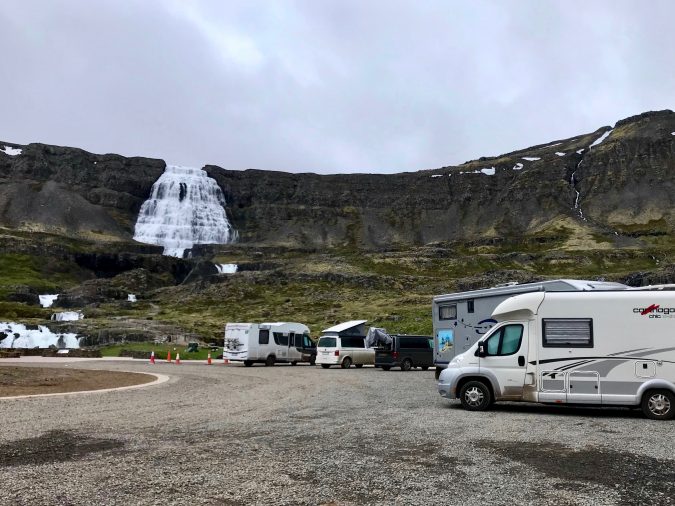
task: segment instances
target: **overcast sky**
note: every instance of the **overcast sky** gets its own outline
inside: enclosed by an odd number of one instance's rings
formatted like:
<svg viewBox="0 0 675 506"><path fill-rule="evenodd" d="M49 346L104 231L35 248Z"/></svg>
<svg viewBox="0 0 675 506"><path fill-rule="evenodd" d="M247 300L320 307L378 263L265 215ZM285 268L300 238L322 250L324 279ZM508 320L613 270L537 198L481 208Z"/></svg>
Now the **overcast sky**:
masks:
<svg viewBox="0 0 675 506"><path fill-rule="evenodd" d="M588 132L633 114L675 107L675 71L673 67L675 1L469 0L465 1L325 0L288 1L222 0L1 0L0 11L0 140L20 143L39 142L80 147L94 152L157 157L175 164L199 166L209 163L232 169L252 168L301 172L390 172L436 168Z"/></svg>

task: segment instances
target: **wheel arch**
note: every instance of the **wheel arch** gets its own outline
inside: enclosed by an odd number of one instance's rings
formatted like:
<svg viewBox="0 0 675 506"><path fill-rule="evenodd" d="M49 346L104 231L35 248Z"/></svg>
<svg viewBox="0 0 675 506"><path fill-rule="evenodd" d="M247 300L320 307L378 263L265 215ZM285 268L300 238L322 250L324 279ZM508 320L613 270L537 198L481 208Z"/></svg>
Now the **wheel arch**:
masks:
<svg viewBox="0 0 675 506"><path fill-rule="evenodd" d="M462 387L468 382L473 381L479 381L485 384L488 388L490 392L491 396L494 401L495 397L495 389L492 383L491 379L486 376L481 375L477 374L472 374L461 377L458 381L455 391L455 398L459 398Z"/></svg>

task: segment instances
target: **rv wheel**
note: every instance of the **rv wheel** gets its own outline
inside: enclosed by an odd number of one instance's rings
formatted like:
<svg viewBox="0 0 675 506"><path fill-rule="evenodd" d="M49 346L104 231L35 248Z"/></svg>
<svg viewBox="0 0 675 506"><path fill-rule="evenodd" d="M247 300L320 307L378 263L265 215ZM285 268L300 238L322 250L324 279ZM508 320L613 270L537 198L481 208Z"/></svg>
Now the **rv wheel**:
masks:
<svg viewBox="0 0 675 506"><path fill-rule="evenodd" d="M412 368L412 361L409 359L405 359L401 364L401 371L410 371Z"/></svg>
<svg viewBox="0 0 675 506"><path fill-rule="evenodd" d="M642 412L649 418L657 420L669 420L675 418L675 395L668 390L651 390L644 395L642 401Z"/></svg>
<svg viewBox="0 0 675 506"><path fill-rule="evenodd" d="M385 371L389 371L391 368L391 366L381 366L384 372Z"/></svg>
<svg viewBox="0 0 675 506"><path fill-rule="evenodd" d="M362 368L363 366L363 364L355 364L355 367L358 368Z"/></svg>
<svg viewBox="0 0 675 506"><path fill-rule="evenodd" d="M490 391L484 383L480 381L468 381L462 388L460 392L460 400L463 408L472 411L482 411L487 410L491 403L491 396Z"/></svg>
<svg viewBox="0 0 675 506"><path fill-rule="evenodd" d="M297 365L297 361L292 361L291 364L292 366L296 366Z"/></svg>
<svg viewBox="0 0 675 506"><path fill-rule="evenodd" d="M352 362L351 358L349 357L345 357L342 362L341 365L341 366L343 369L347 369L351 366Z"/></svg>
<svg viewBox="0 0 675 506"><path fill-rule="evenodd" d="M265 366L274 366L275 362L275 357L271 355L269 356L268 356L265 362Z"/></svg>

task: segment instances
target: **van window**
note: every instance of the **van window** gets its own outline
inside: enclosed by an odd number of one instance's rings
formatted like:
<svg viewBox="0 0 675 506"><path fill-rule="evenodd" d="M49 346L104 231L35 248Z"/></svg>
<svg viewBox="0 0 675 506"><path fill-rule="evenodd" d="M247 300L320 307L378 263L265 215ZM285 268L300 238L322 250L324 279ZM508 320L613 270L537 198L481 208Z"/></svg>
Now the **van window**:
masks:
<svg viewBox="0 0 675 506"><path fill-rule="evenodd" d="M592 319L588 318L556 318L554 319L543 319L543 347L593 348Z"/></svg>
<svg viewBox="0 0 675 506"><path fill-rule="evenodd" d="M499 329L487 339L486 353L490 356L506 356L515 354L520 348L523 331L523 326L518 324L507 325Z"/></svg>
<svg viewBox="0 0 675 506"><path fill-rule="evenodd" d="M457 307L455 303L451 305L447 305L439 306L439 320L456 320L457 316Z"/></svg>
<svg viewBox="0 0 675 506"><path fill-rule="evenodd" d="M259 344L269 344L269 331L270 330L266 329L264 330L260 330L259 333Z"/></svg>
<svg viewBox="0 0 675 506"><path fill-rule="evenodd" d="M311 340L308 334L303 334L302 339L302 346L305 348L314 348L315 346L314 342Z"/></svg>
<svg viewBox="0 0 675 506"><path fill-rule="evenodd" d="M336 346L336 341L337 341L335 337L321 337L318 343L318 347L335 348Z"/></svg>
<svg viewBox="0 0 675 506"><path fill-rule="evenodd" d="M365 339L362 337L355 337L345 336L341 338L341 346L344 348L365 348Z"/></svg>
<svg viewBox="0 0 675 506"><path fill-rule="evenodd" d="M433 345L430 346L428 339L423 337L410 337L404 338L400 338L400 349L430 349Z"/></svg>
<svg viewBox="0 0 675 506"><path fill-rule="evenodd" d="M284 346L288 346L289 340L289 336L281 333L273 332L274 342L278 345Z"/></svg>
<svg viewBox="0 0 675 506"><path fill-rule="evenodd" d="M467 312L470 313L474 313L474 300L468 300L467 303Z"/></svg>

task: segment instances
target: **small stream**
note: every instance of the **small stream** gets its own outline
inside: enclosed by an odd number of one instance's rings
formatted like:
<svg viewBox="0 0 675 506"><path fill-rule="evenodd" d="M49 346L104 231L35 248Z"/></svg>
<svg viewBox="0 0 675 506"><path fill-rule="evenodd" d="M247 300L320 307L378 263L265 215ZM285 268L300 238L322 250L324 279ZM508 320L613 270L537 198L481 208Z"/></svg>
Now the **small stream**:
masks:
<svg viewBox="0 0 675 506"><path fill-rule="evenodd" d="M0 322L0 348L8 349L25 348L48 348L51 346L55 346L60 349L66 349L79 348L80 337L74 333L54 333L48 327L41 325L27 325L9 322Z"/></svg>

